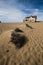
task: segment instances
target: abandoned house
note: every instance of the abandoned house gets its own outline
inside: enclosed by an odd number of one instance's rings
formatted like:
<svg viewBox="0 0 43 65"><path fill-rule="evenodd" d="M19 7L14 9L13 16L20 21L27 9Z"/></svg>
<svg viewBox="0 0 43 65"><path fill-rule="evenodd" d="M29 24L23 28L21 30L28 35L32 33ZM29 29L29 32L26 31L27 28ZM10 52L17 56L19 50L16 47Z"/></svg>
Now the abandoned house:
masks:
<svg viewBox="0 0 43 65"><path fill-rule="evenodd" d="M28 16L30 17L26 17L23 21L24 22L36 22L37 18L37 16Z"/></svg>

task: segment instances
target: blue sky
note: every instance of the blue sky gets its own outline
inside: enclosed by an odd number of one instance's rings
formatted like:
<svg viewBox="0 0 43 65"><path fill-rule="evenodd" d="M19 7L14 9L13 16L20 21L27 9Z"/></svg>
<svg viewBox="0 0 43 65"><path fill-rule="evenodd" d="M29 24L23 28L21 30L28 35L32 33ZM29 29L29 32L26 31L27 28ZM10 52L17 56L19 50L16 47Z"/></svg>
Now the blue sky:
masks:
<svg viewBox="0 0 43 65"><path fill-rule="evenodd" d="M40 20L43 21L43 0L0 0L0 21L5 22L22 22L25 17L28 16L33 15L37 15L38 19L36 20Z"/></svg>

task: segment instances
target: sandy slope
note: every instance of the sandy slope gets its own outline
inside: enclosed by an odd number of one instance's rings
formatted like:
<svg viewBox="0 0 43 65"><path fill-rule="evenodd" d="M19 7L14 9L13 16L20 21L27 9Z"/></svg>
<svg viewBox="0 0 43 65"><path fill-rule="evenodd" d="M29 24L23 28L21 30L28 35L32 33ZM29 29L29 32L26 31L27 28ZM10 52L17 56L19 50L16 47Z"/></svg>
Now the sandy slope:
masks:
<svg viewBox="0 0 43 65"><path fill-rule="evenodd" d="M13 43L10 42L11 33L13 29L12 29L14 27L7 29L8 26L6 27L6 29L4 29L5 27L3 27L4 31L2 32L2 34L0 34L0 65L43 65L43 22L40 23L28 23L28 25L32 26L33 27L33 29L30 29L29 27L26 27L25 23L24 25L23 24L18 26L16 26L19 27L22 30L24 31L24 35L26 35L28 39L27 43L22 48L19 49L16 49L16 46ZM7 31L6 30L7 29ZM16 28L16 27L15 27ZM9 30L10 29L10 30Z"/></svg>

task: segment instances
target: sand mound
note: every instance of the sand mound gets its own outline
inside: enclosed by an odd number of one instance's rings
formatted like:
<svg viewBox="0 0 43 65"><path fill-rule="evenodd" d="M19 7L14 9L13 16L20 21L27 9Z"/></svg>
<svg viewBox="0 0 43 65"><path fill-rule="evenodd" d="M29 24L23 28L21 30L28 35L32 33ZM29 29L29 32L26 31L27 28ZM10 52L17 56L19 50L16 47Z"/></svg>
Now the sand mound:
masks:
<svg viewBox="0 0 43 65"><path fill-rule="evenodd" d="M31 29L25 26L23 27L22 25L21 27L18 28L22 29L23 32L24 32L24 34L28 38L28 42L23 47L19 49L16 48L16 46L12 42L10 42L10 37L11 37L11 34L13 30L6 31L2 33L2 34L0 35L0 65L43 65L43 30L42 30L42 27L40 26L39 27L35 24L37 27L35 28L35 26L33 26L33 24L31 24L30 26L32 25L33 28L35 29ZM39 27L41 27L39 28ZM39 24L38 24L39 25ZM41 33L42 32L42 33Z"/></svg>

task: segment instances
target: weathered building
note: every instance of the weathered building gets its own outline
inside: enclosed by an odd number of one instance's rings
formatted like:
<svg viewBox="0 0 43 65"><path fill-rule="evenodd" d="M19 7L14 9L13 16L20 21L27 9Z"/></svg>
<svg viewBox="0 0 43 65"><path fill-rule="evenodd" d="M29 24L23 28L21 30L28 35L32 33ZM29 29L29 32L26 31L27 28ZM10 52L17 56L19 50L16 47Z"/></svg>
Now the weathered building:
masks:
<svg viewBox="0 0 43 65"><path fill-rule="evenodd" d="M23 21L24 22L36 22L37 18L37 16L28 16L30 17L26 17Z"/></svg>

